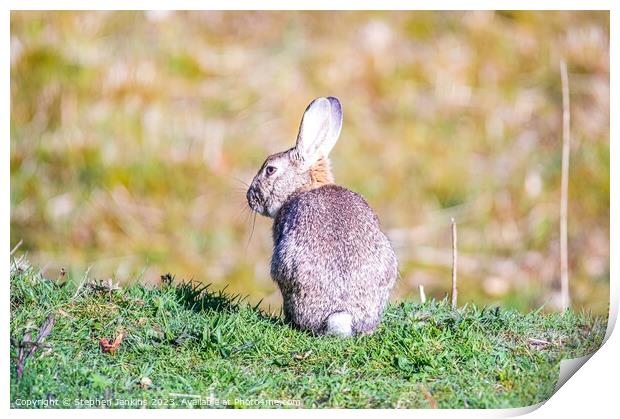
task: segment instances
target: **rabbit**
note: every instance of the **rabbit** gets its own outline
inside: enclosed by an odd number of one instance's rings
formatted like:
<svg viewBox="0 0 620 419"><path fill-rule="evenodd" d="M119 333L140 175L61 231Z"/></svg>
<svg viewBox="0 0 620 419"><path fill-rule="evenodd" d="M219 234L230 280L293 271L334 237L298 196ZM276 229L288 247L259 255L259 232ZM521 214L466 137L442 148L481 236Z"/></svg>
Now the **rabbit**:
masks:
<svg viewBox="0 0 620 419"><path fill-rule="evenodd" d="M255 212L273 219L272 233L274 245L270 274L282 293L285 322L314 335L332 335L345 337L362 334L372 334L379 324L390 293L395 284L398 270L396 256L387 237L381 230L378 218L362 196L334 183L328 156L340 135L343 116L340 101L334 97L320 97L310 103L303 115L295 147L288 150L269 156L254 178L247 192L247 200L250 208Z"/></svg>

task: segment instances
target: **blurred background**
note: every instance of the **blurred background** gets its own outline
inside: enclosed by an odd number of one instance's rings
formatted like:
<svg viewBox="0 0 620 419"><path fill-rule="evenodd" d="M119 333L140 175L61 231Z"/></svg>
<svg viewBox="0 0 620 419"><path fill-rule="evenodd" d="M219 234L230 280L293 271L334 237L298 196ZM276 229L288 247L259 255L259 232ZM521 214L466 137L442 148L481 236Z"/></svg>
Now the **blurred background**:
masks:
<svg viewBox="0 0 620 419"><path fill-rule="evenodd" d="M451 250L450 217L457 219L459 243L459 303L497 304L522 310L557 308L559 276L559 222L562 102L559 63L565 57L569 70L572 121L569 202L569 267L573 308L606 314L609 298L609 13L600 12L157 12L11 12L11 249L22 239L21 251L54 278L63 268L80 278L89 266L91 277L154 283L166 272L245 295L267 308L278 309L282 298L270 278L271 220L258 216L252 236L252 218L245 200L246 187L267 155L293 146L304 107L316 96L333 95L341 99L345 113L342 135L331 156L336 181L365 196L378 215L398 254L401 277L392 299L417 298L420 283L430 297L443 298L450 288Z"/></svg>

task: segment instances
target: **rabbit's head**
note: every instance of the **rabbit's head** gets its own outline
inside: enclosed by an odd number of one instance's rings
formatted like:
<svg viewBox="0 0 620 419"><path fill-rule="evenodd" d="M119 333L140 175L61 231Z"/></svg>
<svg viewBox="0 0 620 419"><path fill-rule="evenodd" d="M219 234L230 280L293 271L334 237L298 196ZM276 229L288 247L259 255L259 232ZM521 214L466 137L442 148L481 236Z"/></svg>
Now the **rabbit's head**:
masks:
<svg viewBox="0 0 620 419"><path fill-rule="evenodd" d="M310 189L333 182L328 158L328 154L334 146L339 136L342 124L342 109L339 100L334 97L320 97L310 103L303 115L295 147L283 152L272 155L267 158L254 178L247 192L247 198L250 208L260 214L274 218L281 207L294 192L303 189Z"/></svg>

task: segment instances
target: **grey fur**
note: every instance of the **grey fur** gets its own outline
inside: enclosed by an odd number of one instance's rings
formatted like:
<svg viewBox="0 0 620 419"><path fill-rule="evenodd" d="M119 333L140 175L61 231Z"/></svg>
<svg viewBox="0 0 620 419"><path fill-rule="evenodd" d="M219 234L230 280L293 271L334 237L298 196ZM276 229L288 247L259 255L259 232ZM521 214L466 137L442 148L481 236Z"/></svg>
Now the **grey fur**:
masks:
<svg viewBox="0 0 620 419"><path fill-rule="evenodd" d="M397 277L397 261L388 238L381 230L378 218L362 196L343 187L330 183L316 185L313 180L312 171L317 164L323 164L329 173L329 164L325 161L339 134L342 116L339 100L331 98L318 98L309 105L302 121L296 147L268 157L251 184L247 194L248 204L256 212L274 218L273 230L274 250L271 263L271 275L283 294L285 319L296 327L317 334L328 334L328 316L337 313L350 314L352 333L372 333L381 321L382 314Z"/></svg>

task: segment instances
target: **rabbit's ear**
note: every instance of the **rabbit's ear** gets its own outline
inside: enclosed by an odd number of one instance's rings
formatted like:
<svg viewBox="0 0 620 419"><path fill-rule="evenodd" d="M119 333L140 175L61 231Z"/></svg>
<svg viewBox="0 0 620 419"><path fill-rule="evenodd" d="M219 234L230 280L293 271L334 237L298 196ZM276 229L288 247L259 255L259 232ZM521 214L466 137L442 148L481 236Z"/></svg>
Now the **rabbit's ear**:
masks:
<svg viewBox="0 0 620 419"><path fill-rule="evenodd" d="M342 110L341 105L338 99L334 97L320 97L311 102L303 115L295 149L299 157L305 165L311 165L323 157L327 157L329 153L334 146L340 134L342 123Z"/></svg>

